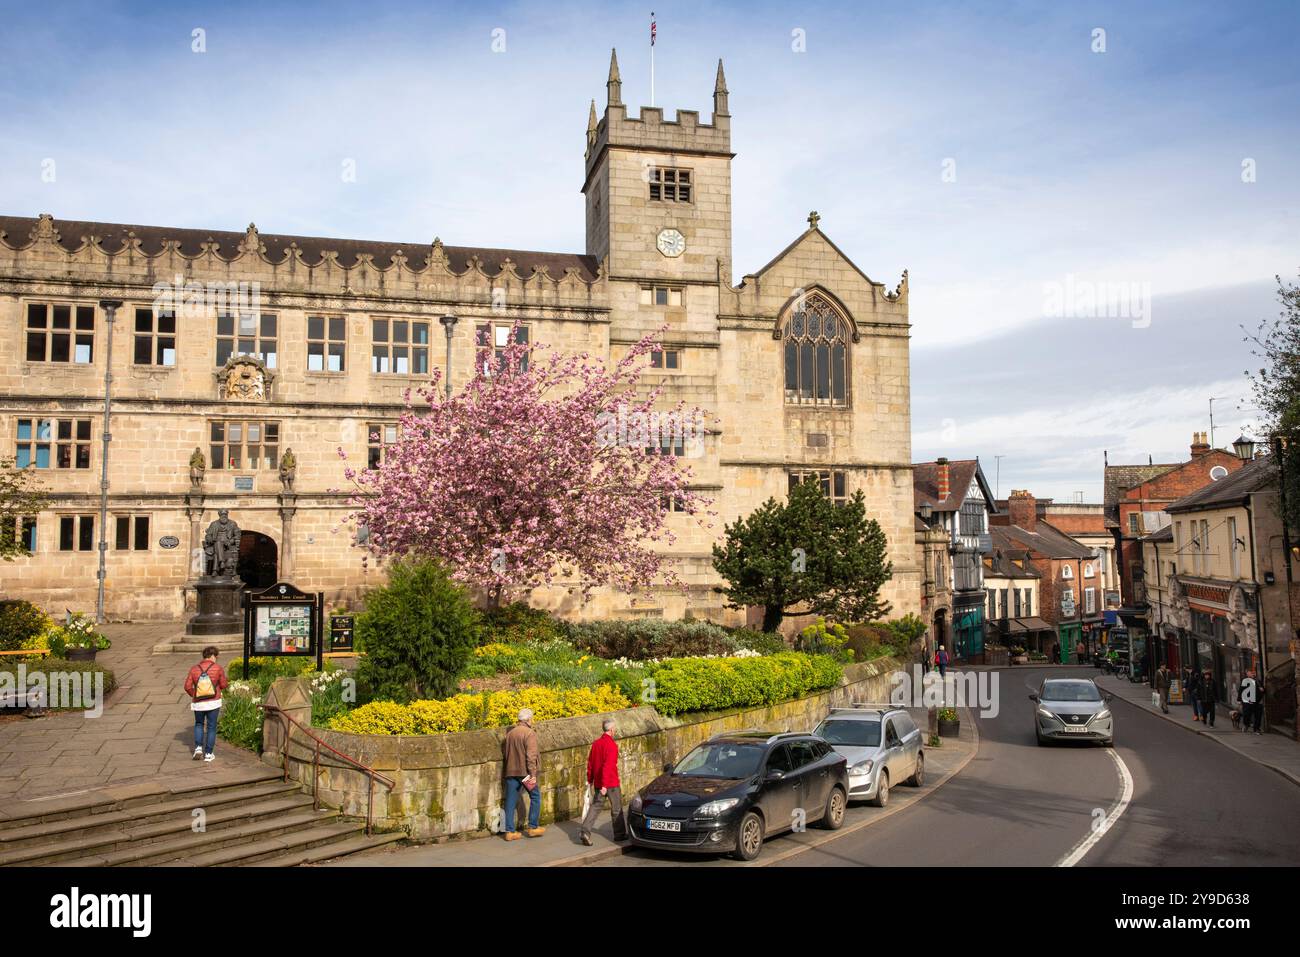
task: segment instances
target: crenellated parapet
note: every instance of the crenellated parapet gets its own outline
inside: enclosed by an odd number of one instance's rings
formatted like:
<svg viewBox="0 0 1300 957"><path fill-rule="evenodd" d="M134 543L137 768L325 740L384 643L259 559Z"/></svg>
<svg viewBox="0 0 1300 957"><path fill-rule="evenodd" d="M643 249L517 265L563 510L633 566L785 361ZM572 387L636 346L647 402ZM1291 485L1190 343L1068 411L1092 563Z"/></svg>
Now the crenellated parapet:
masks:
<svg viewBox="0 0 1300 957"><path fill-rule="evenodd" d="M130 286L148 286L181 278L186 282L259 283L269 293L495 303L512 305L608 308L607 269L603 263L587 255L447 246L436 238L428 245L264 234L253 223L242 233L55 220L50 214L37 217L0 217L0 271L6 278L42 281L76 280Z"/></svg>

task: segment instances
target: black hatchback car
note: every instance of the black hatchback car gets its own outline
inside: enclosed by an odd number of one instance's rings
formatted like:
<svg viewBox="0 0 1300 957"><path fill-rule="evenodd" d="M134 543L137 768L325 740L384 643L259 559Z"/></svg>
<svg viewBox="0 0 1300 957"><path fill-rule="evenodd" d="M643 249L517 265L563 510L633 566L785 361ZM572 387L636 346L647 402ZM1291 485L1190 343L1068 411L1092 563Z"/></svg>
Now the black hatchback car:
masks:
<svg viewBox="0 0 1300 957"><path fill-rule="evenodd" d="M632 842L639 846L685 852L728 853L747 861L757 857L766 837L813 822L834 830L843 824L849 787L846 759L834 751L826 741L807 733L746 732L718 735L701 744L639 792L629 804L628 819Z"/></svg>

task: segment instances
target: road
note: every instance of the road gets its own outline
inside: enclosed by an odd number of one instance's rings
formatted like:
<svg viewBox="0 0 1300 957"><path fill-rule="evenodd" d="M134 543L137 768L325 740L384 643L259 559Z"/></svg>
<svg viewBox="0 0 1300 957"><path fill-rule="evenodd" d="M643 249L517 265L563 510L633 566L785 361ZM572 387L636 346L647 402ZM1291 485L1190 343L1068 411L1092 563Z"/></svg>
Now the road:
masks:
<svg viewBox="0 0 1300 957"><path fill-rule="evenodd" d="M1036 746L1033 730L1033 704L1027 697L1045 676L1092 676L1091 669L1012 668L1000 672L1000 713L979 719L980 749L972 762L942 788L880 822L776 861L775 866L954 866L1056 865L1095 832L1094 823L1118 812L1125 789L1124 766L1131 778L1131 801L1077 861L1077 866L1293 866L1300 858L1300 787L1229 749L1118 699L1111 703L1116 720L1116 747L1112 750L1093 745ZM692 859L638 850L622 856L617 865L692 864ZM764 852L783 850L778 836ZM850 815L871 814L872 808L854 808Z"/></svg>

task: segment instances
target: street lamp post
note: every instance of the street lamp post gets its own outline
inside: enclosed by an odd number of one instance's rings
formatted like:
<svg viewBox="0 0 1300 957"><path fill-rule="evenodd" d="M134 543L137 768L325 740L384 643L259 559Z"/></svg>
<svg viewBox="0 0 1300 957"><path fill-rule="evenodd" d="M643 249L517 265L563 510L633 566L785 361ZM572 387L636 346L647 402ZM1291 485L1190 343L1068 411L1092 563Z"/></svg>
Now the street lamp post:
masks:
<svg viewBox="0 0 1300 957"><path fill-rule="evenodd" d="M111 439L111 425L113 333L117 309L123 306L123 301L104 299L99 304L106 312L106 350L102 436L99 532L98 551L96 621L102 624L105 620L105 597L107 534L107 514L109 483L109 450Z"/></svg>
<svg viewBox="0 0 1300 957"><path fill-rule="evenodd" d="M439 321L443 326L445 331L446 347L445 397L450 399L452 390L451 375L451 355L453 331L459 318L451 314L441 316Z"/></svg>

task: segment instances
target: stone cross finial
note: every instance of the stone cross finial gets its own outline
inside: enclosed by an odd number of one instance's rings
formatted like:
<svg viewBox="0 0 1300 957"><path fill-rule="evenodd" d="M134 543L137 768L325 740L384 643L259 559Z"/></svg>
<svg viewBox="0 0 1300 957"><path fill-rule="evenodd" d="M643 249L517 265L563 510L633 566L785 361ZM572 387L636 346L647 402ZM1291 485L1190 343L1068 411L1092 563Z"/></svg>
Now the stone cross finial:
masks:
<svg viewBox="0 0 1300 957"><path fill-rule="evenodd" d="M818 225L821 217L818 212L814 210L809 213L808 219L809 227L812 228L819 228Z"/></svg>

